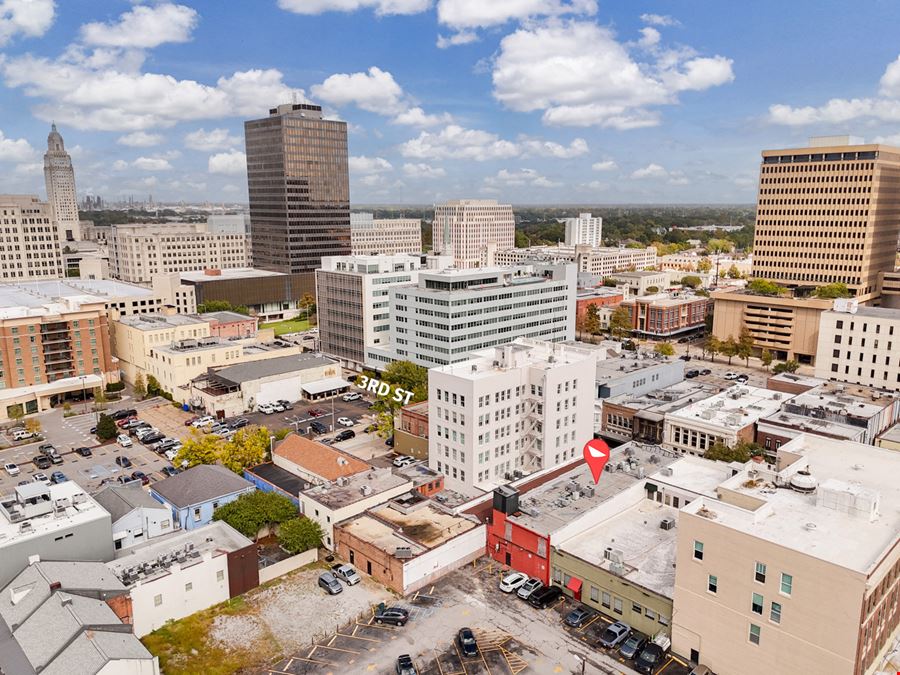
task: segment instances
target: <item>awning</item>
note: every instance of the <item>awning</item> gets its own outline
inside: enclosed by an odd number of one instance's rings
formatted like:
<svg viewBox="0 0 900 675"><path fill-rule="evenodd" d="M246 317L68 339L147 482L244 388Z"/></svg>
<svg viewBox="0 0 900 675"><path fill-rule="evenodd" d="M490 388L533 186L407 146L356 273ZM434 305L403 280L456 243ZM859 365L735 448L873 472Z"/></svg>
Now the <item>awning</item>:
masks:
<svg viewBox="0 0 900 675"><path fill-rule="evenodd" d="M656 492L658 488L655 484L648 482L646 483L645 484L645 490L648 492L652 493Z"/></svg>
<svg viewBox="0 0 900 675"><path fill-rule="evenodd" d="M324 393L349 387L350 383L342 378L334 377L303 384L301 389L310 394L317 394Z"/></svg>
<svg viewBox="0 0 900 675"><path fill-rule="evenodd" d="M580 593L582 586L582 580L575 577L571 577L569 581L566 585L566 588L570 590L574 593Z"/></svg>

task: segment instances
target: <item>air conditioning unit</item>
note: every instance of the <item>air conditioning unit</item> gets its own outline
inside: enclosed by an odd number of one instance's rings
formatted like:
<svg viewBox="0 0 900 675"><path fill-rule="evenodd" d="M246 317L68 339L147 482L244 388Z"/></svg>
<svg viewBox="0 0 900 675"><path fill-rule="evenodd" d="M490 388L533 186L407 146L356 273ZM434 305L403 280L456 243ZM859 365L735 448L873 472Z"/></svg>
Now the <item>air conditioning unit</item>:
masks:
<svg viewBox="0 0 900 675"><path fill-rule="evenodd" d="M661 520L660 525L660 529L666 530L670 530L675 528L676 522L674 518L666 517Z"/></svg>
<svg viewBox="0 0 900 675"><path fill-rule="evenodd" d="M662 475L667 476L673 476L673 469L670 467L664 467L662 470Z"/></svg>

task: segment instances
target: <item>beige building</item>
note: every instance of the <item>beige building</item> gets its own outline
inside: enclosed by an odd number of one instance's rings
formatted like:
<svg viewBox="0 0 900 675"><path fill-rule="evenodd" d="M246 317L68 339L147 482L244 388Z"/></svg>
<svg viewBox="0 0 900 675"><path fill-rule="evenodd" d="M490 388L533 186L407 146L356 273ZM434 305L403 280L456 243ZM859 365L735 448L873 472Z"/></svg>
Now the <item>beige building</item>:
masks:
<svg viewBox="0 0 900 675"><path fill-rule="evenodd" d="M895 214L900 205L900 148L876 144L857 144L849 137L820 137L811 139L809 147L762 151L752 274L791 287L845 283L861 301L874 297L877 291L879 273L893 270L900 226Z"/></svg>
<svg viewBox="0 0 900 675"><path fill-rule="evenodd" d="M497 264L494 259L494 252L514 248L515 219L511 205L498 204L496 200L457 200L435 205L435 214L433 224L433 247L435 252L453 256L456 267L463 269L480 267Z"/></svg>
<svg viewBox="0 0 900 675"><path fill-rule="evenodd" d="M617 282L627 286L631 295L641 296L658 293L666 289L669 281L669 276L667 272L649 271L636 271L632 272L618 272L607 275Z"/></svg>
<svg viewBox="0 0 900 675"><path fill-rule="evenodd" d="M145 378L149 371L150 356L153 349L183 340L208 338L210 334L210 323L197 317L178 314L172 309L165 309L160 314L123 316L111 322L111 335L124 379L132 384L139 373Z"/></svg>
<svg viewBox="0 0 900 675"><path fill-rule="evenodd" d="M0 281L58 278L62 276L61 244L50 205L31 195L0 195Z"/></svg>
<svg viewBox="0 0 900 675"><path fill-rule="evenodd" d="M681 509L678 522L672 649L718 672L733 675L810 672L825 675L874 674L897 635L900 618L900 520L900 456L896 452L860 444L803 435L780 448L775 465L751 463L718 487L716 497L700 497Z"/></svg>
<svg viewBox="0 0 900 675"><path fill-rule="evenodd" d="M567 246L587 245L593 247L598 247L602 246L602 217L593 217L591 213L580 213L577 218L566 218L563 222L565 229L565 242Z"/></svg>
<svg viewBox="0 0 900 675"><path fill-rule="evenodd" d="M113 226L109 239L110 268L113 277L126 281L149 285L156 275L199 270L206 268L226 269L233 268L245 268L250 266L250 246L249 235L228 225L221 227L207 223L170 223L159 225L137 224Z"/></svg>
<svg viewBox="0 0 900 675"><path fill-rule="evenodd" d="M591 275L598 278L596 283L600 283L601 279L614 273L651 268L657 266L657 249L651 246L643 249L604 247L594 248L588 245L571 246L561 244L554 246L538 246L526 248L511 248L497 251L494 257L495 265L508 266L532 262L539 262L556 264L563 263L575 263L579 273Z"/></svg>
<svg viewBox="0 0 900 675"><path fill-rule="evenodd" d="M66 152L63 139L53 123L48 138L48 149L44 156L44 173L47 196L61 241L76 241L81 240L80 223L76 192L75 176L70 155Z"/></svg>
<svg viewBox="0 0 900 675"><path fill-rule="evenodd" d="M351 229L351 255L379 255L418 254L422 252L422 227L420 219L406 218L375 219L372 213L351 213L350 221Z"/></svg>

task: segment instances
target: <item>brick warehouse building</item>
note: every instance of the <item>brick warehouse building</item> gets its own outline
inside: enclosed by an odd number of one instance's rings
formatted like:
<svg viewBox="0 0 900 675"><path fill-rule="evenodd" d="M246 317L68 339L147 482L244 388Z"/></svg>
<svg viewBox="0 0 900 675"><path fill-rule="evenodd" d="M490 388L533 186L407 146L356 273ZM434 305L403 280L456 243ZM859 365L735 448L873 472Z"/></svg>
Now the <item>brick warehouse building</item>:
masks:
<svg viewBox="0 0 900 675"><path fill-rule="evenodd" d="M630 314L632 328L635 334L644 337L666 339L704 327L707 315L711 306L709 298L696 296L676 297L668 297L648 296L624 301L622 306L627 308Z"/></svg>

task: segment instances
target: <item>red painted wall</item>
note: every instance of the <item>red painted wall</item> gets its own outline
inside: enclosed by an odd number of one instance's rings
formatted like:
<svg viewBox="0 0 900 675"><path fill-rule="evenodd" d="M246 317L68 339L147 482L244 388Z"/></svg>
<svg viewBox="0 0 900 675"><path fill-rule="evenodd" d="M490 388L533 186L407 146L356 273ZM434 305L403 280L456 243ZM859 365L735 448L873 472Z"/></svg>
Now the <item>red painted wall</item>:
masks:
<svg viewBox="0 0 900 675"><path fill-rule="evenodd" d="M539 579L548 586L550 582L550 572L549 557L550 547L549 538L538 534L511 521L511 537L507 541L506 534L507 515L493 509L492 521L488 530L488 553L493 559L514 569ZM539 540L543 540L543 555L538 554Z"/></svg>

